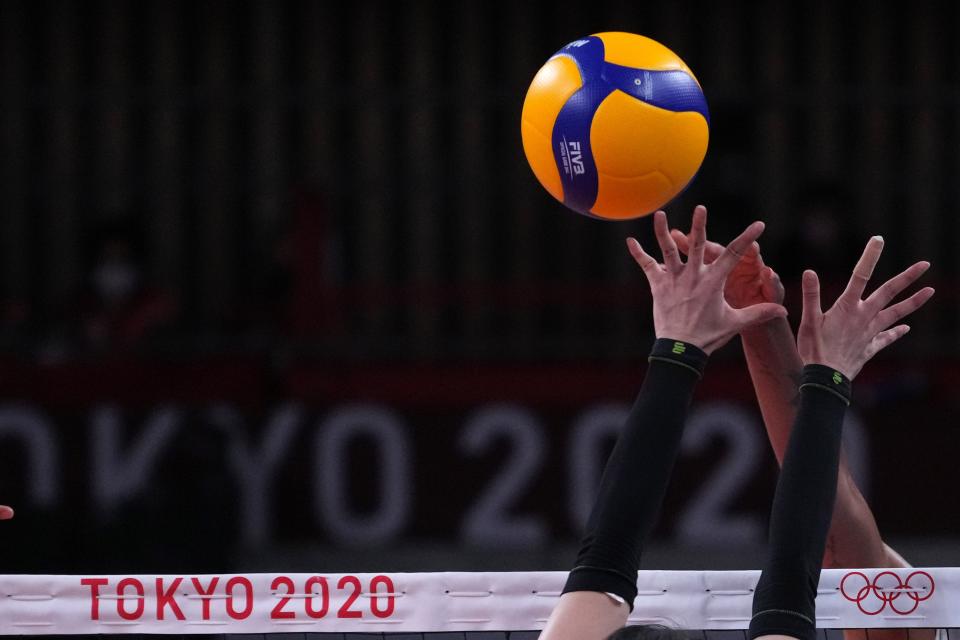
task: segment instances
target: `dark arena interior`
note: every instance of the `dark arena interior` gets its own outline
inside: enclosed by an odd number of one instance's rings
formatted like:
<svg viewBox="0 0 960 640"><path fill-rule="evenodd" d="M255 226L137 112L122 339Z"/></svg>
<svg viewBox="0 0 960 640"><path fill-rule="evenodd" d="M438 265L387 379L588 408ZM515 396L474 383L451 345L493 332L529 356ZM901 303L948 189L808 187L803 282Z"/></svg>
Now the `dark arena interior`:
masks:
<svg viewBox="0 0 960 640"><path fill-rule="evenodd" d="M654 339L650 289L623 243L628 235L656 249L651 217L606 222L568 211L537 183L521 146L521 111L530 81L552 53L588 34L613 30L644 34L670 47L694 70L709 106L710 144L696 178L666 208L670 227L689 228L694 204L708 205L710 239L726 244L754 219L764 220L763 260L779 274L793 330L801 320L801 272L816 269L826 308L841 293L866 239L881 234L887 243L871 287L921 258L933 264L923 280L938 296L910 319L911 335L878 355L857 378L844 425L843 457L886 542L918 569L960 565L960 510L956 480L960 371L960 153L960 7L954 3L782 2L506 2L9 0L0 7L0 498L17 516L0 524L0 635L55 633L11 623L18 576L151 576L102 597L111 615L152 609L153 577L219 575L364 576L448 572L566 572L573 566L608 456L639 388ZM747 572L762 568L778 470L739 341L736 337L712 356L694 399L660 516L643 551L643 570ZM184 628L163 633L311 639L533 640L550 610L534 626L404 629L292 625L272 632ZM943 593L960 604L960 578L947 569L926 581L869 582L842 601L865 610L874 596L888 618L922 614ZM346 580L367 621L411 595ZM279 581L255 598L291 597L300 621L320 592ZM743 640L746 626L689 631L699 640ZM82 633L147 634L152 629L135 626ZM89 602L63 606L86 616ZM960 640L954 628L938 639Z"/></svg>

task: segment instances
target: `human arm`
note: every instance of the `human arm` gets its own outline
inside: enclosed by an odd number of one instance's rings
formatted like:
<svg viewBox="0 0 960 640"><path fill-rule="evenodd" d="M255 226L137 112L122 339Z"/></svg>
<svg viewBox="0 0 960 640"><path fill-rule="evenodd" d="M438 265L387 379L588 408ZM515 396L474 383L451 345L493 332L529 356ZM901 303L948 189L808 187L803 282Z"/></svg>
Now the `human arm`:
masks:
<svg viewBox="0 0 960 640"><path fill-rule="evenodd" d="M765 427L778 464L782 464L796 416L800 399L797 390L803 367L791 328L786 321L779 322L775 320L760 326L750 328L741 334L743 350ZM835 501L823 561L824 567L871 567L890 566L884 543L873 514L850 471L841 446ZM774 273L772 290L780 285Z"/></svg>
<svg viewBox="0 0 960 640"><path fill-rule="evenodd" d="M655 332L657 337L643 385L605 469L584 541L561 597L541 636L543 640L600 640L624 625L636 594L636 576L643 544L653 526L679 449L683 426L693 390L709 354L724 344L743 327L786 313L779 304L763 304L735 310L723 301L722 282L740 254L762 233L763 224L755 223L729 245L728 249L709 265L703 264L703 248L706 242L706 210L698 206L693 217L691 257L684 264L667 230L665 214L655 213L654 226L665 263L659 264L633 239L628 240L629 249L651 286Z"/></svg>
<svg viewBox="0 0 960 640"><path fill-rule="evenodd" d="M570 573L558 606L551 618L542 637L554 640L561 638L604 638L624 625L636 594L636 576L643 544L654 524L679 450L682 433L693 391L707 356L701 353L689 359L689 368L681 358L671 362L665 358L676 357L669 348L674 341L658 340L652 353L643 384L607 464L574 569ZM678 342L692 353L698 347ZM607 593L616 595L623 603L610 597Z"/></svg>
<svg viewBox="0 0 960 640"><path fill-rule="evenodd" d="M844 292L829 311L821 312L819 282L813 270L803 274L803 314L796 344L804 367L800 385L800 402L783 461L771 512L769 553L754 594L750 638L813 640L816 636L815 598L837 484L843 415L849 400L849 383L872 356L907 333L909 326L897 322L920 307L934 292L926 287L898 304L889 303L927 269L928 263L918 263L884 284L865 300L860 299L882 251L883 240L876 236L870 240Z"/></svg>
<svg viewBox="0 0 960 640"><path fill-rule="evenodd" d="M787 322L772 321L763 325L749 328L741 334L744 351L770 441L778 460L782 465L797 409L795 382L801 374L802 362ZM841 449L834 506L823 559L823 567L885 567L906 565L902 558L885 545L872 512L853 478ZM890 307L905 315L911 313L933 296L933 288L924 288L898 306ZM900 290L921 275L928 268L929 264L921 261L892 281ZM764 293L773 294L773 300L782 300L782 288L776 275L768 266L760 277L769 284L761 289ZM873 300L888 303L895 297L888 294L892 287ZM853 306L852 298L841 297L840 303Z"/></svg>
<svg viewBox="0 0 960 640"><path fill-rule="evenodd" d="M747 328L741 334L743 350L767 434L778 463L782 463L796 415L799 401L798 386L803 367L792 330L786 320L777 318L765 323ZM853 478L841 449L835 504L823 562L824 567L893 567L908 566L903 559L885 545L872 512ZM764 263L759 247L754 244L728 277L725 288L726 300L735 308L758 302L783 302L785 291L776 272ZM686 252L690 246L687 236L677 229L671 232L681 252ZM722 244L708 243L705 259L715 259L723 249Z"/></svg>
<svg viewBox="0 0 960 640"><path fill-rule="evenodd" d="M782 462L799 401L798 387L803 365L798 352L795 338L786 318L776 318L771 321L746 328L741 334L743 350L766 429L778 463ZM724 295L729 304L737 308L760 302L784 303L784 289L779 277L773 269L765 264L758 244L754 243L736 265L726 281ZM689 237L675 228L671 234L683 254L689 250ZM722 245L710 241L705 250L706 260L715 259L723 249Z"/></svg>

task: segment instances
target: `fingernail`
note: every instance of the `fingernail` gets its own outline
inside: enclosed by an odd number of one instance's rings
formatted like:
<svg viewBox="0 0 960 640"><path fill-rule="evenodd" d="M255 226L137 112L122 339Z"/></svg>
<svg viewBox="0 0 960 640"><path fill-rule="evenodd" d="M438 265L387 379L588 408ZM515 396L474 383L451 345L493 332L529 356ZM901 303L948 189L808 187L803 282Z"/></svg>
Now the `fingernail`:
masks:
<svg viewBox="0 0 960 640"><path fill-rule="evenodd" d="M881 242L884 242L884 239L882 235L876 235L871 239L877 240Z"/></svg>

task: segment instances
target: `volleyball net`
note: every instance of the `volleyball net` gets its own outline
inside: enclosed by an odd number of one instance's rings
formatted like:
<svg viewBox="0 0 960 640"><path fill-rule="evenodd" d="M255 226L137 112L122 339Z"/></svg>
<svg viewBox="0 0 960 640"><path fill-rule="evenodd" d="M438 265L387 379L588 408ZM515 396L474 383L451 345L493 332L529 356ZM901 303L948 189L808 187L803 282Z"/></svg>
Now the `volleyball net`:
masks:
<svg viewBox="0 0 960 640"><path fill-rule="evenodd" d="M524 640L536 638L558 600L567 572L455 572L447 573L368 573L346 574L303 573L194 575L0 575L0 635L43 635L158 634L187 636L300 634L300 638L356 640L383 638L438 640ZM937 634L941 639L960 640L960 569L950 568L823 570L817 597L817 622L820 629L862 629L868 630L896 628L942 630ZM638 576L639 593L629 624L659 624L674 628L702 631L705 639L739 640L749 624L753 591L759 571L642 571Z"/></svg>

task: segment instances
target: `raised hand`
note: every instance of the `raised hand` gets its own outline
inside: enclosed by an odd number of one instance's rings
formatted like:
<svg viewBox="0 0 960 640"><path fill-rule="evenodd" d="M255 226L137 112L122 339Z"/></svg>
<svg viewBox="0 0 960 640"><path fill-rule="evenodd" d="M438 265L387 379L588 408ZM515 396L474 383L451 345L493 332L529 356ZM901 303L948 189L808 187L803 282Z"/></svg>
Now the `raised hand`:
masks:
<svg viewBox="0 0 960 640"><path fill-rule="evenodd" d="M720 347L744 328L786 315L783 305L771 302L761 302L738 308L732 306L724 299L724 286L729 275L749 251L764 229L763 222L754 222L709 263L704 259L707 244L706 229L706 208L698 205L694 212L689 239L688 261L684 263L681 259L677 244L669 232L664 212L660 211L655 214L654 223L656 237L664 258L664 263L660 264L646 252L634 238L628 238L627 243L630 253L643 270L650 285L653 299L654 326L657 337L684 341L696 345L708 354Z"/></svg>
<svg viewBox="0 0 960 640"><path fill-rule="evenodd" d="M4 505L0 505L0 520L8 520L13 518L14 514L13 509L9 507Z"/></svg>
<svg viewBox="0 0 960 640"><path fill-rule="evenodd" d="M925 287L901 302L891 305L892 300L919 278L931 265L925 261L917 262L879 287L866 300L861 298L883 250L884 242L880 236L874 236L869 240L845 290L827 312L821 312L819 278L813 270L805 271L802 278L803 298L803 313L798 333L797 347L804 364L816 363L828 366L852 379L874 355L909 332L909 325L896 323L922 306L934 293L933 287Z"/></svg>
<svg viewBox="0 0 960 640"><path fill-rule="evenodd" d="M724 290L726 300L733 308L741 308L761 302L771 302L782 304L785 295L784 288L777 273L763 262L758 242L753 242L735 266L727 278ZM723 253L724 246L709 240L705 245L704 260L708 265ZM682 254L688 255L690 242L688 236L678 229L671 229L671 235Z"/></svg>

